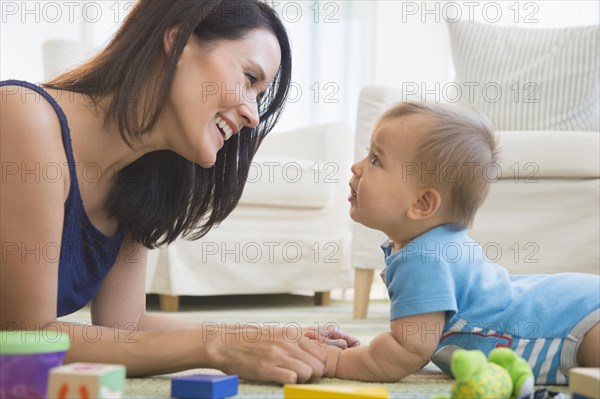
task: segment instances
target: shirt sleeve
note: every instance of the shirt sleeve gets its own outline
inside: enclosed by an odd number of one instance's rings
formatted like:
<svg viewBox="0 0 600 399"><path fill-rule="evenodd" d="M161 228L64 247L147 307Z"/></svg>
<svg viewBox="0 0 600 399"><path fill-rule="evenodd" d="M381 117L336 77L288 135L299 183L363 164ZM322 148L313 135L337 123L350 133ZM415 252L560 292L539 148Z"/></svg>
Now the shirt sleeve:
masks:
<svg viewBox="0 0 600 399"><path fill-rule="evenodd" d="M442 260L438 262L427 259L422 259L420 255L403 258L398 255L389 263L386 275L387 287L390 300L390 320L421 314L444 311L452 313L447 315L447 320L457 312L457 304L454 283L449 265Z"/></svg>

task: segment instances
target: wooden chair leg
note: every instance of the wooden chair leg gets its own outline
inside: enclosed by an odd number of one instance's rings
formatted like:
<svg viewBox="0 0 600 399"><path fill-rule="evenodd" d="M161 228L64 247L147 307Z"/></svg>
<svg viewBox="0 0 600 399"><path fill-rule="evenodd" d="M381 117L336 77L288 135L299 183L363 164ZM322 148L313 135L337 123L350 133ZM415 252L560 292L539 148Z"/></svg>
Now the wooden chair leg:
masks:
<svg viewBox="0 0 600 399"><path fill-rule="evenodd" d="M324 292L315 292L314 298L314 302L316 306L329 306L331 303L330 295L330 291L326 291Z"/></svg>
<svg viewBox="0 0 600 399"><path fill-rule="evenodd" d="M161 295L163 294L159 295L159 306L162 312L163 311L170 312L174 312L178 311L179 305L179 296Z"/></svg>
<svg viewBox="0 0 600 399"><path fill-rule="evenodd" d="M373 269L365 269L355 268L355 279L353 311L353 319L362 319L366 318L367 314L371 287L373 279L374 271Z"/></svg>

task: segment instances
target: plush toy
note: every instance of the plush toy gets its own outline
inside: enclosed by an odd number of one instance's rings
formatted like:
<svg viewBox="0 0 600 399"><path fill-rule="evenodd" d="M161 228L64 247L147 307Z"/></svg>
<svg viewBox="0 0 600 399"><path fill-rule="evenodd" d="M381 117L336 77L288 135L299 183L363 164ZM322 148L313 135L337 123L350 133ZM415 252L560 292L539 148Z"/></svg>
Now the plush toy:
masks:
<svg viewBox="0 0 600 399"><path fill-rule="evenodd" d="M513 351L508 348L495 348L489 355L489 361L503 367L509 374L512 380L513 388L511 398L518 399L532 398L534 395L534 375L532 370L526 360L516 355Z"/></svg>
<svg viewBox="0 0 600 399"><path fill-rule="evenodd" d="M534 378L533 373L527 362L518 356L511 350L507 348L496 348L489 354L489 361L481 351L475 350L470 351L458 349L453 353L451 363L451 370L456 380L452 388L451 399L520 399L533 398L534 390Z"/></svg>

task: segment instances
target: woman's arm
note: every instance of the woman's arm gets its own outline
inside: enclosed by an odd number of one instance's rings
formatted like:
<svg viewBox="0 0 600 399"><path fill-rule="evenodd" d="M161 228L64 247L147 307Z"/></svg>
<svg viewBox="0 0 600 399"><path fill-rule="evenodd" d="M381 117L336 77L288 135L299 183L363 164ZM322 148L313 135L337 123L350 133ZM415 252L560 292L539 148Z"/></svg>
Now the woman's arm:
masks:
<svg viewBox="0 0 600 399"><path fill-rule="evenodd" d="M342 350L331 347L327 348L328 355L326 376L363 381L397 381L417 371L427 363L433 354L439 342L445 321L445 312L439 312L398 319L391 322L391 332L382 333L376 336L369 346Z"/></svg>
<svg viewBox="0 0 600 399"><path fill-rule="evenodd" d="M50 104L40 100L40 95L20 86L16 92L3 86L0 90L0 162L3 169L0 194L0 235L2 252L0 272L0 319L2 329L37 329L56 318L58 281L57 277L64 211L64 203L68 190L68 168L62 167L67 163L62 144L60 124ZM52 177L42 172L50 167L55 172Z"/></svg>
<svg viewBox="0 0 600 399"><path fill-rule="evenodd" d="M126 264L121 257L109 274L92 306L93 326L57 321L58 266L64 214L64 202L69 189L68 168L64 167L60 178L48 178L42 172L47 165L65 166L66 162L58 120L52 107L45 101L36 101L34 92L27 92L26 100L21 96L2 97L0 125L0 163L14 168L14 173L3 175L0 206L2 253L0 271L0 328L7 330L42 330L59 329L71 335L72 343L66 357L66 362L79 361L126 364L129 375L149 375L200 367L214 368L237 373L245 379L285 383L302 382L323 375L325 353L316 343L305 338L291 342L275 332L271 337L266 334L252 342L236 342L235 336L204 332L202 327L185 330L188 326L145 317L145 259L137 264ZM171 327L166 331L143 331L135 326L145 327Z"/></svg>
<svg viewBox="0 0 600 399"><path fill-rule="evenodd" d="M202 325L174 317L156 314L147 314L146 309L146 290L145 286L148 254L148 249L139 243L133 242L130 236L126 235L121 246L117 260L106 277L91 304L91 314L93 323L97 325L139 331L160 331L197 329Z"/></svg>
<svg viewBox="0 0 600 399"><path fill-rule="evenodd" d="M106 277L92 302L92 320L94 325L122 329L118 332L110 329L103 332L110 338L117 336L130 350L124 356L120 356L120 363L128 365L129 375L143 375L169 372L198 367L217 368L227 372L236 373L245 379L277 382L304 381L320 377L324 372L325 353L317 344L297 333L284 332L280 329L208 323L194 323L168 316L145 313L145 292L147 249L125 237L117 261ZM90 353L82 352L83 359L72 356L67 356L67 361L79 361L89 357ZM94 353L94 358L104 358L105 353Z"/></svg>

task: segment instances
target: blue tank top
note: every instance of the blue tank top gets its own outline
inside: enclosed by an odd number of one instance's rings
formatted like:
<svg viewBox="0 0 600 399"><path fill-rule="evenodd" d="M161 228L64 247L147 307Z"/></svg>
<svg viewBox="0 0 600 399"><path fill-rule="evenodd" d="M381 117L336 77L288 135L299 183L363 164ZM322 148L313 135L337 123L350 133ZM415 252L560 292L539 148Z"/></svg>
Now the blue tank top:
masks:
<svg viewBox="0 0 600 399"><path fill-rule="evenodd" d="M60 253L58 276L58 290L57 313L59 317L72 313L86 305L94 297L104 278L116 261L125 232L122 225L114 236L106 236L92 224L85 211L79 189L71 143L69 126L65 115L58 103L40 86L27 82L14 80L0 81L0 86L17 86L30 89L42 96L52 105L60 122L63 145L65 150L70 176L70 186L68 195L64 205L64 217Z"/></svg>

